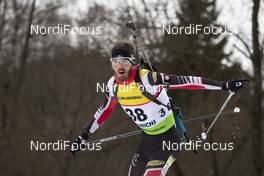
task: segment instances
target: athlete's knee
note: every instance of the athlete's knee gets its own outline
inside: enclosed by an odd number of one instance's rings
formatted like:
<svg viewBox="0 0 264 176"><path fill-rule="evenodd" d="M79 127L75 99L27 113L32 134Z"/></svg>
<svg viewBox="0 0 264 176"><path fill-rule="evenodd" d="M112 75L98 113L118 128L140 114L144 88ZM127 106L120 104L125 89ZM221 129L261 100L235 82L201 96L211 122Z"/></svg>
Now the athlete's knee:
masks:
<svg viewBox="0 0 264 176"><path fill-rule="evenodd" d="M160 176L163 168L165 166L165 162L161 160L151 160L153 161L149 161L147 164L146 170L143 176Z"/></svg>
<svg viewBox="0 0 264 176"><path fill-rule="evenodd" d="M146 169L146 163L144 163L144 162L140 160L140 154L136 153L135 153L132 159L131 164L129 168L128 176L142 176L144 173Z"/></svg>

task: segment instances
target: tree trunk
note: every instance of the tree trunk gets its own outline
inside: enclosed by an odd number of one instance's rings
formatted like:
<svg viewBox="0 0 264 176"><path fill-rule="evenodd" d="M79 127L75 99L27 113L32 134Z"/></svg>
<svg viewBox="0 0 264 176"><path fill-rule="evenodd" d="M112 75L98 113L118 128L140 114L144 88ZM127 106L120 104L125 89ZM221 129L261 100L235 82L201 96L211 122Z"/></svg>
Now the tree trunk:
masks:
<svg viewBox="0 0 264 176"><path fill-rule="evenodd" d="M256 176L263 176L263 170L262 163L263 165L262 137L262 127L261 129L262 123L262 79L261 66L262 68L261 54L259 40L259 32L258 17L260 4L260 0L253 0L252 21L252 40L253 52L251 56L254 68L253 88L252 115L251 121L252 129L252 133L251 131L252 139L252 147L253 161L255 173Z"/></svg>

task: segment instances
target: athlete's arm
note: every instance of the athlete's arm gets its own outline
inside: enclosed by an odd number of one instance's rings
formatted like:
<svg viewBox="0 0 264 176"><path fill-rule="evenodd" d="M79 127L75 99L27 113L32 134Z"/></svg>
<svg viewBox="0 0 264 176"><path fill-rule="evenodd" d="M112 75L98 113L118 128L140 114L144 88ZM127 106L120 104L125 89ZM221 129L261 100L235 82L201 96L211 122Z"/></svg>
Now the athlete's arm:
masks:
<svg viewBox="0 0 264 176"><path fill-rule="evenodd" d="M81 149L79 148L77 148L77 149L73 147L74 143L75 145L77 144L80 148L80 145L88 139L90 134L94 132L97 128L98 129L101 124L109 117L113 110L116 104L116 100L115 97L109 95L109 93L107 93L103 105L99 107L99 108L96 112L93 119L87 127L83 129L80 135L81 136L76 137L73 142L72 142L70 147L70 151L74 157L77 154L75 153Z"/></svg>
<svg viewBox="0 0 264 176"><path fill-rule="evenodd" d="M108 93L107 93L103 104L104 105L100 106L94 115L94 117L92 121L85 129L88 134L92 133L99 128L99 127L110 115L114 109L116 104L116 98L112 96Z"/></svg>
<svg viewBox="0 0 264 176"><path fill-rule="evenodd" d="M226 82L218 81L201 77L193 76L183 76L171 75L167 75L163 73L151 72L149 72L147 76L150 83L158 85L167 85L168 89L179 89L200 90L229 90L236 91L241 88L242 88L242 84L241 82L245 80L234 80Z"/></svg>
<svg viewBox="0 0 264 176"><path fill-rule="evenodd" d="M203 89L210 90L222 90L222 87L224 83L222 82L209 79L195 76L181 76L169 75L165 75L163 78L164 82L169 84L169 89L182 89L199 90Z"/></svg>
<svg viewBox="0 0 264 176"><path fill-rule="evenodd" d="M81 149L79 148L76 149L76 148L73 146L77 144L80 148L80 145L88 139L90 134L96 131L99 127L110 115L114 109L117 101L116 100L113 93L112 88L109 88L113 85L111 81L112 80L111 78L107 85L106 97L105 98L103 105L100 106L94 115L94 117L92 121L90 122L88 126L84 128L79 136L74 139L70 146L70 151L74 157L77 154L75 153Z"/></svg>

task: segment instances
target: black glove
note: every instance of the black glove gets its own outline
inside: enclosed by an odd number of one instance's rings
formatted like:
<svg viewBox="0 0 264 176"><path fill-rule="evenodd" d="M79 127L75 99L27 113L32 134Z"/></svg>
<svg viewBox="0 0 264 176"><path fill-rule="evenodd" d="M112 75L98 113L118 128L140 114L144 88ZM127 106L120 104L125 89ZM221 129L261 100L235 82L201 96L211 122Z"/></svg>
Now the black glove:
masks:
<svg viewBox="0 0 264 176"><path fill-rule="evenodd" d="M89 133L84 129L81 135L77 137L75 137L75 139L71 142L70 146L69 150L70 149L71 154L75 157L77 152L80 151L80 148L83 148L82 145L86 145L85 143L85 139L86 141L89 137Z"/></svg>
<svg viewBox="0 0 264 176"><path fill-rule="evenodd" d="M242 88L242 82L248 81L250 80L244 79L239 79L241 80L233 79L235 80L228 81L223 83L222 88L224 90L229 90L235 92Z"/></svg>

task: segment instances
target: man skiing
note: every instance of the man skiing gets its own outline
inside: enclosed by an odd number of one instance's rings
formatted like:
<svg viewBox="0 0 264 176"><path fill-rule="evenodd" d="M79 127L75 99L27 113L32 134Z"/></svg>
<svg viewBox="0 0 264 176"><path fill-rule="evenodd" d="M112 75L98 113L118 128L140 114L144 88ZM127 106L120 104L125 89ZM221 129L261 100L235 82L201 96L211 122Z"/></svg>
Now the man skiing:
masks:
<svg viewBox="0 0 264 176"><path fill-rule="evenodd" d="M77 150L72 147L73 143L79 145L89 138L109 116L113 110L117 102L120 104L123 109L143 131L141 142L137 151L134 155L128 173L129 176L154 176L165 175L167 170L166 163L171 155L175 156L178 151L170 151L163 148L161 143L165 142L180 143L179 133L175 124L175 117L171 103L166 91L166 89L180 89L203 90L227 90L236 91L243 87L240 80L236 80L225 82L221 82L200 77L192 76L184 76L168 75L163 73L153 72L147 69L142 68L140 65L136 65L135 58L135 48L132 42L126 41L120 41L112 48L110 61L114 74L109 80L107 84L107 90L104 103L96 112L92 121L73 142L70 149L71 153L75 156Z"/></svg>

